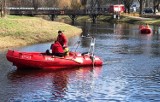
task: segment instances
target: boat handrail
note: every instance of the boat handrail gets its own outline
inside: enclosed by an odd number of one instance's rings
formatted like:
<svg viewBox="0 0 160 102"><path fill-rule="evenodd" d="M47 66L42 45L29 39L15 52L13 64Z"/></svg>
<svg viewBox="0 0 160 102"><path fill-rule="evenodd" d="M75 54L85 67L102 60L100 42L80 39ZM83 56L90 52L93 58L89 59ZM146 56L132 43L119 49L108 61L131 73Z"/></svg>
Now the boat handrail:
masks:
<svg viewBox="0 0 160 102"><path fill-rule="evenodd" d="M87 38L91 39L90 45L88 53L93 57L94 55L95 43L95 39L92 35L91 37L89 34L86 36L82 35L81 37L83 38Z"/></svg>

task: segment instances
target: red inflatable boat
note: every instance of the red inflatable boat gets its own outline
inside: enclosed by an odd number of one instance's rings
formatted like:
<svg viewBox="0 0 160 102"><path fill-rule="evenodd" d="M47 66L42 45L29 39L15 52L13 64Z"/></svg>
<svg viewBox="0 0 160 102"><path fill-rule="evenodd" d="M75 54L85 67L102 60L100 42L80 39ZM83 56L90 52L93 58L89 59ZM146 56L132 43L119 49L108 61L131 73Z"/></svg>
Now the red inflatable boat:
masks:
<svg viewBox="0 0 160 102"><path fill-rule="evenodd" d="M141 25L139 28L141 34L150 34L152 31L153 30L149 27L148 27Z"/></svg>
<svg viewBox="0 0 160 102"><path fill-rule="evenodd" d="M83 54L76 52L69 52L69 55L62 57L55 56L51 55L47 55L46 53L36 52L21 52L12 50L8 50L7 55L6 53L7 60L13 63L13 65L17 66L18 69L51 69L55 70L58 69L75 67L92 66L102 66L102 61L99 57L95 56L92 52L94 51L93 49L91 53L83 53ZM95 44L91 44L91 48L95 48L92 46Z"/></svg>
<svg viewBox="0 0 160 102"><path fill-rule="evenodd" d="M62 57L47 55L45 53L35 52L20 52L12 50L8 50L6 57L7 57L8 61L12 62L13 64L14 65L18 67L16 68L31 68L48 69L58 69L65 68L85 66L92 66L94 63L94 66L100 66L102 65L102 61L99 57L95 56L92 59L91 55L87 54L82 55L81 53L74 52L70 52L68 56Z"/></svg>

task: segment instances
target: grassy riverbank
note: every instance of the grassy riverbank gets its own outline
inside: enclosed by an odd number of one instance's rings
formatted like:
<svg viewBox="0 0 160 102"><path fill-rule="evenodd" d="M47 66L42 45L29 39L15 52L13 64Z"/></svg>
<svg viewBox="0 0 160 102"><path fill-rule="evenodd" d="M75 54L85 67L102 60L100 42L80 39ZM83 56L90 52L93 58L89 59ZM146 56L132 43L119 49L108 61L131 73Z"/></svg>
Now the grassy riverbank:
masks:
<svg viewBox="0 0 160 102"><path fill-rule="evenodd" d="M114 19L113 16L101 16L97 19L100 21L104 21L118 23L123 23L138 24L147 24L145 23L152 25L159 25L160 23L160 19L154 18L149 18L141 17L137 14L121 14L120 17L120 19Z"/></svg>
<svg viewBox="0 0 160 102"><path fill-rule="evenodd" d="M121 14L119 21L118 19L114 19L112 14L112 16L106 16L102 15L97 17L97 21L100 21L114 23L123 23L138 24L147 24L145 23L152 25L159 25L160 23L160 19L154 18L148 18L140 17L139 14L135 13L128 14L124 13L125 14ZM85 21L92 22L92 19L88 16L79 16L76 20L77 22L81 21ZM67 16L62 16L57 19L63 19L72 20Z"/></svg>
<svg viewBox="0 0 160 102"><path fill-rule="evenodd" d="M17 46L22 46L37 43L46 42L51 41L55 39L57 35L57 31L60 30L64 31L65 35L68 37L69 37L80 34L82 31L81 29L70 25L58 22L48 21L41 18L34 17L18 16L9 16L5 18L0 18L0 48L5 48Z"/></svg>
<svg viewBox="0 0 160 102"><path fill-rule="evenodd" d="M82 31L81 29L70 25L58 22L48 21L41 18L35 17L17 16L9 16L5 18L0 18L0 49L3 48L5 48L17 46L22 46L37 43L46 42L51 41L55 39L57 35L57 31L62 29L67 36L68 37L70 37L81 33ZM115 19L113 19L113 16L98 16L97 19L99 21L109 22L116 23L124 23L141 24L145 24L147 23L151 25L159 25L160 23L160 19L151 18L147 18L139 17L139 15L132 15L122 14L119 20ZM92 22L91 18L88 16L79 16L76 21L87 21ZM60 19L66 19L71 21L71 19L67 16L61 16L57 18Z"/></svg>
<svg viewBox="0 0 160 102"><path fill-rule="evenodd" d="M117 21L122 22L137 24L147 24L145 23L152 25L159 25L160 24L160 20L158 17L158 20L156 16L154 19L154 15L152 18L149 14L148 19L147 16L143 15L144 16L140 17L139 14L135 14L133 13L129 14L125 14L125 13L121 15L121 19Z"/></svg>

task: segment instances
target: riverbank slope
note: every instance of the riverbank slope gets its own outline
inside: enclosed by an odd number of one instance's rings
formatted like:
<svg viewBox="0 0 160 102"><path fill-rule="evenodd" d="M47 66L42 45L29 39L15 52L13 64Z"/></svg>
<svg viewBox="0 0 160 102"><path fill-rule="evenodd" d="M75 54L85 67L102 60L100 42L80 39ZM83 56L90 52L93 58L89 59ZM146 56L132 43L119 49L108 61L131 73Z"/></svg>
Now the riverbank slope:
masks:
<svg viewBox="0 0 160 102"><path fill-rule="evenodd" d="M17 16L8 16L8 17L0 19L0 49L5 48L13 47L18 46L23 46L31 44L38 43L47 42L55 40L55 39L57 36L57 31L60 30L64 31L64 33L67 37L71 37L76 35L81 34L82 30L82 29L64 23L49 21L45 20L41 18L35 17Z"/></svg>
<svg viewBox="0 0 160 102"><path fill-rule="evenodd" d="M114 18L113 19L113 15L101 15L97 16L97 22L99 21L113 23L123 23L138 24L146 24L146 23L150 25L159 25L160 23L160 18L159 20L160 14L158 18L156 14L156 18L154 14L152 18L151 15L145 15L142 17L138 16L140 15L136 13L129 13L131 14L124 13L120 15L120 19ZM92 22L92 19L88 16L79 16L78 18L77 16L76 22L86 21L91 22ZM67 16L61 16L57 18L60 19L66 19L71 21L71 19Z"/></svg>
<svg viewBox="0 0 160 102"><path fill-rule="evenodd" d="M134 13L126 14L128 13L123 13L122 15L121 13L120 19L116 21L118 22L122 22L134 24L145 24L154 25L158 25L159 27L160 21L159 17L160 17L159 15L149 15L151 14L139 16L139 14Z"/></svg>

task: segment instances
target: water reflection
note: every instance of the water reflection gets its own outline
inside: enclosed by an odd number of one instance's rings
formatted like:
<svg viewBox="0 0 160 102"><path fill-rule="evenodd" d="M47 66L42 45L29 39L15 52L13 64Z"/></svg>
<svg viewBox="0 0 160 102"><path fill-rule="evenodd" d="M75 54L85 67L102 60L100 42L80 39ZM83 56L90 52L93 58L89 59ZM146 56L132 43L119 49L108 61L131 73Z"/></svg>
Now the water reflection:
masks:
<svg viewBox="0 0 160 102"><path fill-rule="evenodd" d="M96 68L88 67L85 67L81 68L77 68L66 70L51 71L37 70L16 70L8 74L8 78L10 82L9 82L11 86L9 87L10 91L10 96L9 101L10 100L18 101L16 100L21 97L21 101L27 100L34 101L43 100L41 99L48 100L54 100L52 101L58 100L65 99L63 98L67 95L65 94L76 94L77 92L80 94L82 94L82 89L84 92L85 88L89 89L87 90L88 92L92 89L88 88L90 85L90 83L91 81L96 79L101 72L101 67L94 67ZM75 84L84 85L85 83L85 87L79 87L78 86L79 91L74 89L77 85ZM13 96L14 96L14 98L10 97ZM39 94L38 96L36 95Z"/></svg>

